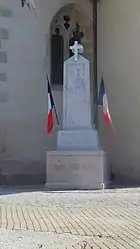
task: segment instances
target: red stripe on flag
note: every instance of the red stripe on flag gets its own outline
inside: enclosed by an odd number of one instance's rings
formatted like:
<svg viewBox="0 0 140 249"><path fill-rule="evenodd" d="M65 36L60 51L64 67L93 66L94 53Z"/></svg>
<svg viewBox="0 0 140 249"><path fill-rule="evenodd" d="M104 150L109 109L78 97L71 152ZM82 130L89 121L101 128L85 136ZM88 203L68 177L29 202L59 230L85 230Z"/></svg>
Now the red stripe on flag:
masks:
<svg viewBox="0 0 140 249"><path fill-rule="evenodd" d="M106 93L104 93L103 98L103 115L104 121L107 126L111 126L112 122L111 117L109 112L108 103L107 97Z"/></svg>
<svg viewBox="0 0 140 249"><path fill-rule="evenodd" d="M105 114L104 112L103 115L104 121L107 126L110 126L112 124L110 114L108 113Z"/></svg>
<svg viewBox="0 0 140 249"><path fill-rule="evenodd" d="M47 132L48 134L52 131L53 127L53 112L51 108L48 115L47 129Z"/></svg>

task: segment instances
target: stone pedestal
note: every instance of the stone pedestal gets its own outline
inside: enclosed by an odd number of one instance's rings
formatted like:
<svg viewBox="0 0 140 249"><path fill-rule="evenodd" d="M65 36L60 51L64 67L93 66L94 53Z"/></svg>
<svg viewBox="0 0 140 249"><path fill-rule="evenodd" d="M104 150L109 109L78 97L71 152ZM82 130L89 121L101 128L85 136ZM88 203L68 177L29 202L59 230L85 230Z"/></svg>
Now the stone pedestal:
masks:
<svg viewBox="0 0 140 249"><path fill-rule="evenodd" d="M108 184L110 180L109 170L107 162L106 154L102 151L98 150L99 151L47 151L47 169L46 176L47 174L46 185L47 190L86 190L101 189L105 188Z"/></svg>
<svg viewBox="0 0 140 249"><path fill-rule="evenodd" d="M64 74L63 97L63 130L58 132L57 141L57 151L48 151L47 154L46 187L49 189L61 190L62 189L100 189L105 187L109 180L109 171L105 154L99 147L98 138L98 134L96 130L92 128L91 119L90 85L89 62L87 59L80 55L78 55L76 50L76 55L68 59L64 64ZM74 49L82 48L76 42Z"/></svg>
<svg viewBox="0 0 140 249"><path fill-rule="evenodd" d="M58 133L57 142L57 146L58 150L79 150L98 150L99 148L98 138L98 134L96 130L95 129L92 129L88 130L67 130L59 131Z"/></svg>

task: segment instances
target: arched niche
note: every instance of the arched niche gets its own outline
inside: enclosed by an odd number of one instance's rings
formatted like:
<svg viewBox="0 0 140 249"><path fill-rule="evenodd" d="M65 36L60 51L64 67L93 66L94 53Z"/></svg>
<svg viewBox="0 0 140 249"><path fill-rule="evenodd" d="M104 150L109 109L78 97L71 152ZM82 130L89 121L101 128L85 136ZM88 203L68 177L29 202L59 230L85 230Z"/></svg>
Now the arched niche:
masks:
<svg viewBox="0 0 140 249"><path fill-rule="evenodd" d="M62 86L63 82L63 62L67 59L72 55L69 49L69 46L73 44L72 43L74 40L74 34L76 26L77 21L80 27L80 31L83 35L81 38L81 43L83 44L84 48L84 53L83 55L90 60L91 68L91 80L93 80L93 28L92 21L84 11L79 5L72 3L74 4L69 4L61 8L56 14L53 18L51 23L50 30L50 76L52 85Z"/></svg>

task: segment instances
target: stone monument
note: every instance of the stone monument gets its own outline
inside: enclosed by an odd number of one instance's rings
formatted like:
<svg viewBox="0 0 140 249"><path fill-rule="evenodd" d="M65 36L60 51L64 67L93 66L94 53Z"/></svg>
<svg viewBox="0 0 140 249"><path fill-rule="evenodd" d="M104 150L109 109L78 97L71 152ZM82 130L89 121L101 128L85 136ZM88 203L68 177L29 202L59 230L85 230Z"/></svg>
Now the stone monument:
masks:
<svg viewBox="0 0 140 249"><path fill-rule="evenodd" d="M99 148L98 135L97 130L92 128L91 115L90 85L90 78L89 61L80 54L83 52L83 46L76 41L74 45L70 47L74 54L71 58L64 62L64 73L63 96L63 130L58 131L57 142L57 151L47 151L46 176L46 185L47 189L53 189L57 190L66 189L64 190L73 189L100 189L105 187L109 180L109 171L105 152Z"/></svg>

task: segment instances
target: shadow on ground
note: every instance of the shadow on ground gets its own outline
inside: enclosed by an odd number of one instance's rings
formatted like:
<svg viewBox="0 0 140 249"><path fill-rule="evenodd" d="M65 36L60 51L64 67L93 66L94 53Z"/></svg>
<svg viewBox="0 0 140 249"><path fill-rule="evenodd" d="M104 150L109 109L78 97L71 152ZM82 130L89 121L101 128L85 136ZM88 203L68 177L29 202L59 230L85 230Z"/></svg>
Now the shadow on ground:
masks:
<svg viewBox="0 0 140 249"><path fill-rule="evenodd" d="M97 193L95 192L99 190L75 190L77 189L69 190L64 190L66 191L59 189L61 190L54 191L48 190L45 187L45 185L14 185L16 186L10 185L2 185L4 186L0 186L0 196L5 195L9 195L23 193L37 192L52 193L65 192L63 193L80 192L87 192L91 191ZM130 183L132 184L123 184L118 182L114 182L108 186L105 190L105 191L121 189L130 189L139 188L140 186L140 184Z"/></svg>

